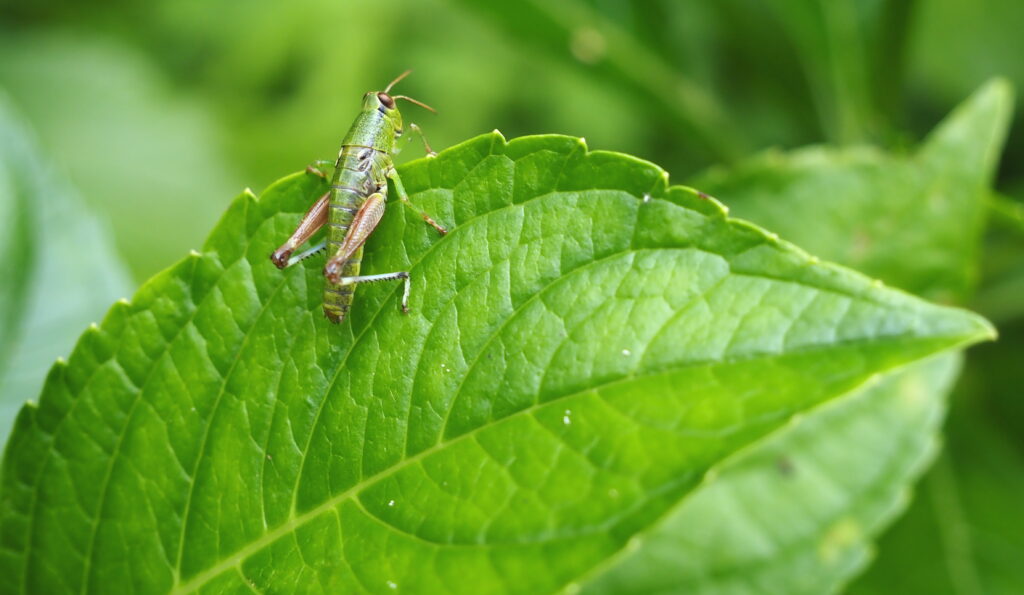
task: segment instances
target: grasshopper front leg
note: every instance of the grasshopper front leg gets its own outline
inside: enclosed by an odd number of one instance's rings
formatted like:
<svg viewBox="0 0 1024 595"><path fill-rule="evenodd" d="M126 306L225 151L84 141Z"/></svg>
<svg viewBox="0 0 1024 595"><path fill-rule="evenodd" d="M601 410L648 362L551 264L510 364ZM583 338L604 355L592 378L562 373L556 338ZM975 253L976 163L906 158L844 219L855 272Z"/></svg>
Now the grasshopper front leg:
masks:
<svg viewBox="0 0 1024 595"><path fill-rule="evenodd" d="M336 163L328 160L317 160L306 167L306 173L312 174L324 179L327 179L327 175L322 168L331 167Z"/></svg>
<svg viewBox="0 0 1024 595"><path fill-rule="evenodd" d="M425 152L427 157L436 157L437 153L431 148L425 135L421 128L417 124L409 122L409 129L418 134L423 143Z"/></svg>
<svg viewBox="0 0 1024 595"><path fill-rule="evenodd" d="M327 222L330 192L321 196L309 209L303 217L292 236L274 252L269 256L278 269L283 269L289 265L289 259L294 251L303 244L318 230Z"/></svg>

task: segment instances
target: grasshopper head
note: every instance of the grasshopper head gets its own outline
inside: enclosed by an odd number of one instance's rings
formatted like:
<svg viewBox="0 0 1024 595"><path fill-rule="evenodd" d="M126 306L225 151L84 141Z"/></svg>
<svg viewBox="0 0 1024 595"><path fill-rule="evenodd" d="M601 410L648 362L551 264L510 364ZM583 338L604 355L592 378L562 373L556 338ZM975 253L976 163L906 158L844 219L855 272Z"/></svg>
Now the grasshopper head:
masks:
<svg viewBox="0 0 1024 595"><path fill-rule="evenodd" d="M363 112L379 111L388 120L392 123L395 130L402 130L402 118L395 102L395 98L382 91L380 92L371 91L364 95L363 104Z"/></svg>
<svg viewBox="0 0 1024 595"><path fill-rule="evenodd" d="M402 117L396 105L396 99L402 99L423 107L432 112L436 112L433 108L415 99L402 95L390 95L391 88L411 72L407 70L397 77L382 91L370 91L364 95L363 108L364 113L380 112L390 123L393 129L400 134L402 129Z"/></svg>

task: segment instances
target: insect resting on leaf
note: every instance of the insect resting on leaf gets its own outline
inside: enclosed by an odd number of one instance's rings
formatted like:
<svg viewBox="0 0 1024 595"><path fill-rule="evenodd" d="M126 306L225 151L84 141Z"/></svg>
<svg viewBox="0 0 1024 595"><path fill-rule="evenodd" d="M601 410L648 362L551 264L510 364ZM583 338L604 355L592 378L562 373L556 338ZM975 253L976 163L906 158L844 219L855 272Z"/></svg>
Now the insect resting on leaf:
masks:
<svg viewBox="0 0 1024 595"><path fill-rule="evenodd" d="M372 91L364 94L362 109L343 141L334 168L330 189L310 207L289 239L270 255L277 268L283 269L327 248L328 258L324 268L325 283L323 305L325 315L332 323L340 323L350 308L356 284L392 280L404 280L404 289L401 304L402 312L408 312L409 272L403 271L369 275L359 275L363 246L383 216L387 191L387 183L390 179L401 202L414 211L442 235L448 232L429 216L412 204L394 166L392 156L398 152L396 142L403 134L403 120L394 100L404 99L434 112L429 106L403 95L389 95L391 88L411 72L406 70L381 91ZM326 223L327 227L327 240L293 257L292 253ZM333 162L319 161L307 168L307 172L327 178L319 168ZM429 156L434 155L418 127L410 123L409 127L420 134Z"/></svg>

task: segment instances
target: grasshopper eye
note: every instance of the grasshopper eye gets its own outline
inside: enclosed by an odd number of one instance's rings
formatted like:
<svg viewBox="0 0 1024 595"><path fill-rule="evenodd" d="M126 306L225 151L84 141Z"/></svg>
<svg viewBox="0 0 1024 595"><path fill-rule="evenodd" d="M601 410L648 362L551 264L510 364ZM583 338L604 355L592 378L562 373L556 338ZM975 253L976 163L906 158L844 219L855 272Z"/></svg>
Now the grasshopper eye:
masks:
<svg viewBox="0 0 1024 595"><path fill-rule="evenodd" d="M377 96L379 100L383 105L389 109L395 108L395 102L393 98L389 95L383 92L378 92Z"/></svg>

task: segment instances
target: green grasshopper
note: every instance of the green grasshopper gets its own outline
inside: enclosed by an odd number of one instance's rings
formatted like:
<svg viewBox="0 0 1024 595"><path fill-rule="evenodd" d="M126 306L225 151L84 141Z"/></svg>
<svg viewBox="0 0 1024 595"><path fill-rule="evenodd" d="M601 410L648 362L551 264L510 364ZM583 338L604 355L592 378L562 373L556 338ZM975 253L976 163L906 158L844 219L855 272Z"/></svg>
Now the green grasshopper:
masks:
<svg viewBox="0 0 1024 595"><path fill-rule="evenodd" d="M404 280L404 288L401 306L403 312L407 312L410 287L409 273L405 271L360 276L360 266L363 246L383 216L387 191L387 183L390 179L401 202L414 211L442 235L448 232L429 216L412 204L393 164L393 157L398 151L396 143L403 133L403 120L394 100L401 98L434 112L432 108L414 99L401 95L389 95L391 88L411 72L406 71L393 80L383 91L372 91L364 94L362 109L343 141L334 168L330 189L310 207L289 239L269 257L279 269L283 269L327 248L331 251L325 266L324 313L332 323L340 323L350 309L356 284L393 280ZM328 228L325 241L295 256L293 252L326 224ZM327 178L319 167L333 164L329 161L319 161L307 168L307 172ZM410 123L410 128L420 134L429 157L434 155L418 127Z"/></svg>

